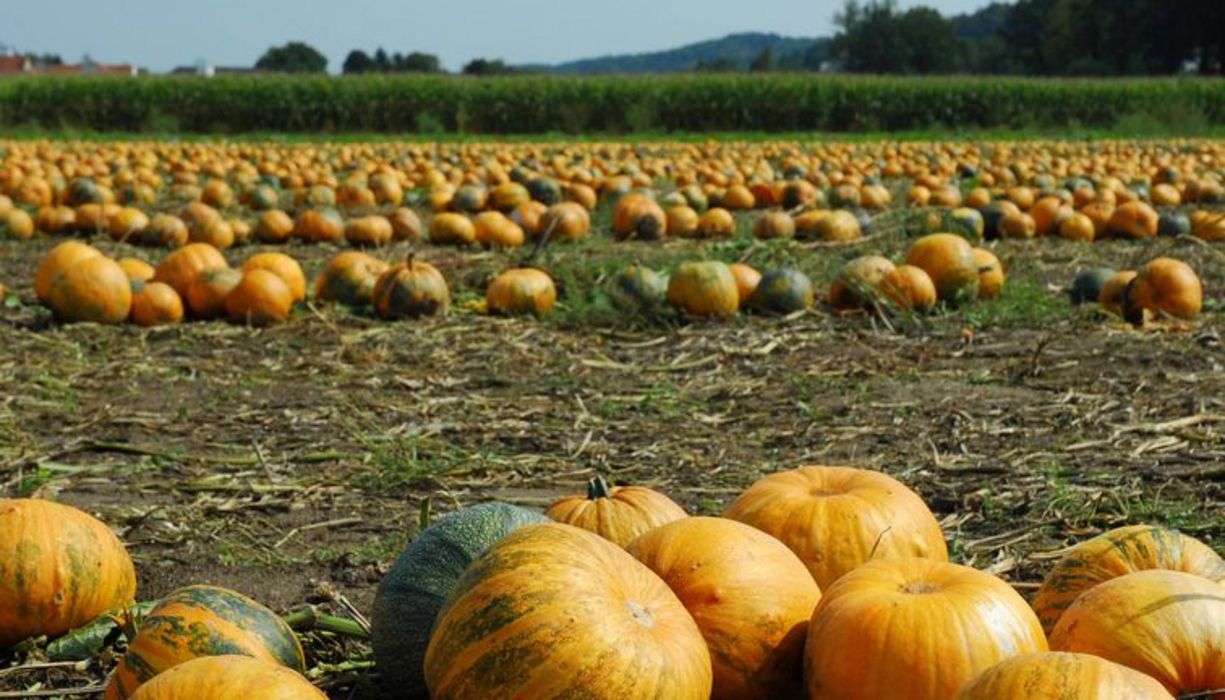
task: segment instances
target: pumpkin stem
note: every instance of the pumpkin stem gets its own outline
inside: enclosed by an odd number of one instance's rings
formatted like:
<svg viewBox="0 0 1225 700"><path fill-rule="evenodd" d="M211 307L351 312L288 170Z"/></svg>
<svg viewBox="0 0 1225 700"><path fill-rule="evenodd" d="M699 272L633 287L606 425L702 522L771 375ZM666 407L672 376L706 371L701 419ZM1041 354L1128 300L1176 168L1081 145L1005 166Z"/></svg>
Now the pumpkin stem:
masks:
<svg viewBox="0 0 1225 700"><path fill-rule="evenodd" d="M610 498L612 494L610 486L602 476L598 475L588 482L588 489L587 496L588 500L596 500L602 498Z"/></svg>

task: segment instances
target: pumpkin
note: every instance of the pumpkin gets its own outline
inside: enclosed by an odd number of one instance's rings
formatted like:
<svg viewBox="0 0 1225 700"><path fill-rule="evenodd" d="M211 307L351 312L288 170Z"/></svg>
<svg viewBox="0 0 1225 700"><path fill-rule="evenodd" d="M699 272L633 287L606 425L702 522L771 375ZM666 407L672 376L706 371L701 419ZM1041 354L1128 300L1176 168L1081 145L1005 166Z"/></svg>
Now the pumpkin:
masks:
<svg viewBox="0 0 1225 700"><path fill-rule="evenodd" d="M387 269L377 277L371 297L371 301L377 314L386 319L415 318L428 315L445 314L451 302L450 292L445 279L439 270L431 264L415 260L410 256L407 261Z"/></svg>
<svg viewBox="0 0 1225 700"><path fill-rule="evenodd" d="M155 268L145 261L130 257L120 259L118 263L130 281L135 281L146 282L151 280L156 273Z"/></svg>
<svg viewBox="0 0 1225 700"><path fill-rule="evenodd" d="M139 240L144 231L150 223L149 217L141 210L131 207L123 207L107 220L107 228L113 239L119 241Z"/></svg>
<svg viewBox="0 0 1225 700"><path fill-rule="evenodd" d="M972 246L963 238L954 234L938 233L925 236L913 242L907 254L906 263L922 268L934 280L939 300L951 303L975 298L978 294L979 272Z"/></svg>
<svg viewBox="0 0 1225 700"><path fill-rule="evenodd" d="M554 521L571 525L593 532L623 548L641 534L661 525L686 517L685 511L668 497L654 490L641 486L610 487L602 477L596 476L588 482L586 493L575 494L561 498L550 506L545 514Z"/></svg>
<svg viewBox="0 0 1225 700"><path fill-rule="evenodd" d="M509 216L511 220L520 225L528 236L535 237L543 233L542 220L544 214L549 210L548 206L533 200L522 204L514 209Z"/></svg>
<svg viewBox="0 0 1225 700"><path fill-rule="evenodd" d="M655 240L662 237L666 229L666 218L663 211L657 203L647 195L634 192L621 197L614 206L612 227L614 235L618 240L636 239L641 240Z"/></svg>
<svg viewBox="0 0 1225 700"><path fill-rule="evenodd" d="M1160 683L1148 676L1123 666L1092 655L1057 652L1045 652L1013 657L987 669L961 688L953 700L1030 700L1048 698L1059 700L1097 700L1105 698L1136 700L1175 700Z"/></svg>
<svg viewBox="0 0 1225 700"><path fill-rule="evenodd" d="M975 247L972 252L978 268L979 279L978 290L978 298L983 299L995 298L999 296L1005 283L1005 274L1001 263L993 253L985 248Z"/></svg>
<svg viewBox="0 0 1225 700"><path fill-rule="evenodd" d="M0 237L9 237L19 240L28 240L34 237L36 230L35 221L27 212L21 209L15 208L0 216Z"/></svg>
<svg viewBox="0 0 1225 700"><path fill-rule="evenodd" d="M815 300L815 290L809 277L798 270L788 267L766 271L759 281L750 300L750 305L758 310L770 313L787 314L811 308Z"/></svg>
<svg viewBox="0 0 1225 700"><path fill-rule="evenodd" d="M806 222L799 230L798 237L805 239L812 239L837 242L853 240L862 237L862 230L859 220L851 213L846 210L830 211L812 219L811 223Z"/></svg>
<svg viewBox="0 0 1225 700"><path fill-rule="evenodd" d="M702 238L728 238L734 236L736 231L736 223L734 217L727 209L720 207L714 207L701 214L699 218L698 229L698 235Z"/></svg>
<svg viewBox="0 0 1225 700"><path fill-rule="evenodd" d="M52 281L68 268L85 259L103 255L100 251L84 243L76 241L67 241L59 244L48 253L41 263L36 273L34 286L37 297L42 302L46 303L49 298Z"/></svg>
<svg viewBox="0 0 1225 700"><path fill-rule="evenodd" d="M793 218L785 212L779 211L771 211L763 214L755 219L752 231L755 238L766 240L780 238L793 238L796 233L796 224Z"/></svg>
<svg viewBox="0 0 1225 700"><path fill-rule="evenodd" d="M275 209L279 205L280 199L276 189L268 185L260 185L252 190L247 198L250 208L256 211L266 211Z"/></svg>
<svg viewBox="0 0 1225 700"><path fill-rule="evenodd" d="M210 245L202 243L190 243L167 255L157 267L153 281L163 282L171 286L180 296L185 298L191 285L200 274L207 270L228 265L225 259L217 249Z"/></svg>
<svg viewBox="0 0 1225 700"><path fill-rule="evenodd" d="M527 189L533 200L537 201L550 206L561 201L562 193L559 185L555 180L545 177L537 177L529 180L526 184Z"/></svg>
<svg viewBox="0 0 1225 700"><path fill-rule="evenodd" d="M1215 213L1201 210L1193 213L1189 221L1190 231L1193 235L1203 240L1212 242L1225 241L1225 213Z"/></svg>
<svg viewBox="0 0 1225 700"><path fill-rule="evenodd" d="M136 587L135 569L125 547L106 525L89 515L69 506L37 499L0 499L0 593L0 650L31 637L44 635L54 637L81 626L108 611L133 603Z"/></svg>
<svg viewBox="0 0 1225 700"><path fill-rule="evenodd" d="M196 658L178 665L160 674L140 687L130 697L134 700L230 700L237 697L246 700L326 700L327 696L308 682L303 676L282 666L246 656L226 655Z"/></svg>
<svg viewBox="0 0 1225 700"><path fill-rule="evenodd" d="M189 288L185 300L188 308L194 317L206 320L220 318L226 314L225 300L228 295L243 279L243 272L227 267L215 268L204 272L195 279Z"/></svg>
<svg viewBox="0 0 1225 700"><path fill-rule="evenodd" d="M766 476L757 481L728 506L723 517L746 523L774 536L793 550L806 565L823 591L840 577L872 558L924 557L947 562L947 548L938 523L921 499L903 484L883 473L848 467L806 466Z"/></svg>
<svg viewBox="0 0 1225 700"><path fill-rule="evenodd" d="M670 207L665 211L666 221L665 229L668 236L687 238L697 237L699 231L700 215L690 206L684 204Z"/></svg>
<svg viewBox="0 0 1225 700"><path fill-rule="evenodd" d="M896 270L892 262L882 256L868 255L853 259L844 265L830 288L829 297L830 302L836 309L845 310L859 308L877 303L881 294L881 286L886 278Z"/></svg>
<svg viewBox="0 0 1225 700"><path fill-rule="evenodd" d="M610 295L619 308L630 311L649 311L659 306L665 300L667 283L663 276L651 269L642 265L631 265L611 277L607 287Z"/></svg>
<svg viewBox="0 0 1225 700"><path fill-rule="evenodd" d="M957 233L970 240L978 241L984 238L986 224L983 216L978 210L970 208L958 208L950 212L947 218L950 231Z"/></svg>
<svg viewBox="0 0 1225 700"><path fill-rule="evenodd" d="M36 215L34 223L35 229L49 235L56 235L75 228L76 218L75 212L72 208L64 206L47 206L39 209ZM0 232L6 231L10 235L20 239L22 235L22 229L18 226L15 232L13 226L6 221L9 215L0 215Z"/></svg>
<svg viewBox="0 0 1225 700"><path fill-rule="evenodd" d="M492 281L486 291L486 300L488 311L495 314L515 315L530 314L541 316L551 312L556 302L557 291L551 278L545 271L532 268L517 268L503 272Z"/></svg>
<svg viewBox="0 0 1225 700"><path fill-rule="evenodd" d="M231 224L225 219L219 217L205 220L193 227L189 227L189 236L188 240L194 243L202 243L210 245L218 250L222 250L231 247L235 244L235 236Z"/></svg>
<svg viewBox="0 0 1225 700"><path fill-rule="evenodd" d="M1173 211L1171 212L1164 212L1159 216L1158 223L1157 235L1165 237L1174 237L1191 234L1193 230L1191 219L1185 214L1180 212Z"/></svg>
<svg viewBox="0 0 1225 700"><path fill-rule="evenodd" d="M1033 238L1036 234L1036 225L1033 218L1028 214L1023 212L1007 213L999 220L999 231L1002 237L1024 239Z"/></svg>
<svg viewBox="0 0 1225 700"><path fill-rule="evenodd" d="M352 219L344 226L344 238L351 246L383 246L391 243L394 237L394 231L391 221L382 216L373 215Z"/></svg>
<svg viewBox="0 0 1225 700"><path fill-rule="evenodd" d="M419 241L422 237L422 222L415 211L406 207L400 207L395 210L389 218L392 228L392 241Z"/></svg>
<svg viewBox="0 0 1225 700"><path fill-rule="evenodd" d="M129 320L139 326L149 327L179 323L184 317L184 307L181 299L170 285L158 282L143 283L135 289L132 297Z"/></svg>
<svg viewBox="0 0 1225 700"><path fill-rule="evenodd" d="M565 240L574 241L586 236L591 226L590 214L586 208L574 202L561 202L547 208L538 219L538 234L543 235L547 234L550 240Z"/></svg>
<svg viewBox="0 0 1225 700"><path fill-rule="evenodd" d="M781 205L787 209L795 209L802 206L809 206L818 204L823 197L823 193L816 189L810 182L803 180L788 181L782 190ZM887 203L889 197L886 189L885 194Z"/></svg>
<svg viewBox="0 0 1225 700"><path fill-rule="evenodd" d="M1123 303L1131 282L1135 279L1138 273L1130 270L1124 270L1116 273L1104 283L1101 289L1097 302L1106 310L1119 315L1123 315Z"/></svg>
<svg viewBox="0 0 1225 700"><path fill-rule="evenodd" d="M1112 213L1107 224L1107 230L1110 235L1136 239L1149 238L1157 235L1159 226L1159 215L1149 204L1138 201L1132 201L1120 205Z"/></svg>
<svg viewBox="0 0 1225 700"><path fill-rule="evenodd" d="M490 193L489 204L495 209L503 213L510 213L518 207L531 200L531 195L525 186L516 182L504 182L493 188Z"/></svg>
<svg viewBox="0 0 1225 700"><path fill-rule="evenodd" d="M709 517L690 517L657 527L634 539L627 551L667 583L696 622L711 655L714 700L755 700L759 698L799 697L803 686L802 668L804 644L809 620L821 593L803 563L782 543L756 529L731 520Z"/></svg>
<svg viewBox="0 0 1225 700"><path fill-rule="evenodd" d="M131 640L108 684L105 700L122 700L131 696L145 683L171 668L200 657L236 655L251 657L301 673L305 671L305 657L296 636L282 619L261 604L235 591L213 586L193 585L172 592L161 600L141 621L138 633Z"/></svg>
<svg viewBox="0 0 1225 700"><path fill-rule="evenodd" d="M1124 315L1134 322L1131 310L1146 311L1178 318L1191 318L1200 312L1203 302L1203 293L1201 281L1193 269L1184 262L1160 256L1143 266L1124 294Z"/></svg>
<svg viewBox="0 0 1225 700"><path fill-rule="evenodd" d="M1153 525L1135 525L1115 529L1079 544L1067 552L1047 574L1033 601L1033 606L1048 635L1065 610L1084 592L1103 582L1137 571L1157 569L1179 571L1200 576L1221 583L1225 583L1225 561L1206 545L1193 538L1176 531Z"/></svg>
<svg viewBox="0 0 1225 700"><path fill-rule="evenodd" d="M137 242L145 245L178 248L184 246L188 243L189 233L186 223L178 217L167 214L162 214L154 217L142 233Z"/></svg>
<svg viewBox="0 0 1225 700"><path fill-rule="evenodd" d="M225 298L224 305L227 316L230 320L256 326L265 326L287 320L292 310L293 302L293 292L280 276L268 270L257 269L243 274L241 280Z"/></svg>
<svg viewBox="0 0 1225 700"><path fill-rule="evenodd" d="M445 212L436 215L431 221L429 227L429 235L431 242L441 244L470 245L476 242L476 231L472 220L463 214Z"/></svg>
<svg viewBox="0 0 1225 700"><path fill-rule="evenodd" d="M295 302L305 301L306 295L306 277L300 265L294 258L282 253L267 252L253 255L241 267L243 274L258 269L264 269L272 272L280 277L288 286L293 296Z"/></svg>
<svg viewBox="0 0 1225 700"><path fill-rule="evenodd" d="M1225 688L1225 587L1213 581L1181 571L1148 570L1127 574L1098 584L1081 595L1063 613L1049 636L1052 650L1091 654L1118 663L1155 678L1173 695L1184 695Z"/></svg>
<svg viewBox="0 0 1225 700"><path fill-rule="evenodd" d="M882 211L888 208L892 201L892 197L889 191L885 186L878 184L872 184L861 187L861 197L860 204L864 209Z"/></svg>
<svg viewBox="0 0 1225 700"><path fill-rule="evenodd" d="M329 209L320 210L309 209L300 213L295 219L293 235L303 241L313 243L334 242L344 238L345 226L340 216L336 211Z"/></svg>
<svg viewBox="0 0 1225 700"><path fill-rule="evenodd" d="M65 322L89 322L107 324L117 324L127 320L131 306L131 283L122 267L111 259L99 254L82 259L60 271L50 282L47 303L58 319Z"/></svg>
<svg viewBox="0 0 1225 700"><path fill-rule="evenodd" d="M465 570L439 616L425 657L425 675L431 699L460 700L471 698L585 698L591 700L619 700L650 697L660 700L707 700L712 691L711 658L694 619L662 580L620 548L587 531L567 525L553 523L523 526L492 546Z"/></svg>
<svg viewBox="0 0 1225 700"><path fill-rule="evenodd" d="M733 315L739 309L740 297L737 281L726 264L716 261L684 262L675 269L669 281L667 296L668 303L689 316L706 317L725 317Z"/></svg>
<svg viewBox="0 0 1225 700"><path fill-rule="evenodd" d="M355 251L350 251L339 254L331 260L317 278L315 288L315 299L320 302L336 302L352 306L370 305L377 278L388 268L387 264L364 253Z"/></svg>
<svg viewBox="0 0 1225 700"><path fill-rule="evenodd" d="M735 263L729 266L729 268L736 282L740 303L741 306L746 305L756 289L762 278L761 273L754 268L744 263Z"/></svg>
<svg viewBox="0 0 1225 700"><path fill-rule="evenodd" d="M935 287L929 275L923 269L909 265L901 265L889 272L881 281L879 287L884 296L900 309L927 312L934 308L937 302L937 295Z"/></svg>
<svg viewBox="0 0 1225 700"><path fill-rule="evenodd" d="M756 205L756 199L750 190L743 185L737 184L727 188L721 199L720 203L723 208L734 211L739 210L746 210L753 209Z"/></svg>
<svg viewBox="0 0 1225 700"><path fill-rule="evenodd" d="M284 211L274 209L262 212L254 229L254 235L257 240L264 243L278 244L288 241L294 230L294 220Z"/></svg>
<svg viewBox="0 0 1225 700"><path fill-rule="evenodd" d="M1151 192L1151 199L1153 204L1159 206L1178 206L1182 201L1181 192L1174 186L1167 183L1160 183L1153 186Z"/></svg>
<svg viewBox="0 0 1225 700"><path fill-rule="evenodd" d="M951 697L968 681L1001 661L1019 654L1047 652L1047 643L1038 620L1020 595L1000 579L969 567L921 558L892 558L868 562L825 589L810 622L805 654L805 676L811 700L869 700L888 698L899 700L943 700Z"/></svg>
<svg viewBox="0 0 1225 700"><path fill-rule="evenodd" d="M511 505L493 502L477 505L454 512L424 530L400 556L380 584L375 598L371 623L371 638L375 660L389 695L394 698L412 699L425 697L424 658L437 615L461 575L472 561L511 532L526 525L550 522L538 512Z"/></svg>
<svg viewBox="0 0 1225 700"><path fill-rule="evenodd" d="M1045 196L1037 201L1028 213L1034 222L1035 236L1047 236L1054 231L1061 211L1065 209L1064 203L1060 198L1053 196Z"/></svg>
<svg viewBox="0 0 1225 700"><path fill-rule="evenodd" d="M1116 275L1116 271L1110 268L1099 267L1082 269L1077 274L1068 290L1069 297L1072 304L1078 305L1090 302L1097 302L1101 297L1105 285Z"/></svg>
<svg viewBox="0 0 1225 700"><path fill-rule="evenodd" d="M487 248L508 248L522 246L525 240L525 234L522 228L499 211L488 211L477 214L473 219L476 241Z"/></svg>

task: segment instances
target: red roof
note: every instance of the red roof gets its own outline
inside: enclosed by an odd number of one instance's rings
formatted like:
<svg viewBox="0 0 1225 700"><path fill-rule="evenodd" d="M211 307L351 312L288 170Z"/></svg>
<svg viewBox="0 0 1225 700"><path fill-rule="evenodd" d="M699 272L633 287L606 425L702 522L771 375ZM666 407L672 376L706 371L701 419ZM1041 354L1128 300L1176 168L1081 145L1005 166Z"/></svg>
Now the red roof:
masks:
<svg viewBox="0 0 1225 700"><path fill-rule="evenodd" d="M0 75L11 75L25 73L28 60L23 56L0 56Z"/></svg>

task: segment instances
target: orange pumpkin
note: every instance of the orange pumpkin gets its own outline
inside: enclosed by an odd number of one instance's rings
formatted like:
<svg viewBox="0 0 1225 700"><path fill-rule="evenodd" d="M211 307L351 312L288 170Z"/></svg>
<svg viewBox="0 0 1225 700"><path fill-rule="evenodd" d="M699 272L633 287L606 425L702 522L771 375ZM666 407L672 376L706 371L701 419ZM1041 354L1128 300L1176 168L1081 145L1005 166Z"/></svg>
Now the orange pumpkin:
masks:
<svg viewBox="0 0 1225 700"><path fill-rule="evenodd" d="M1172 258L1160 257L1145 264L1128 287L1124 299L1124 315L1134 322L1133 315L1129 310L1133 309L1171 316L1177 318L1191 318L1200 312L1203 302L1203 293L1201 281L1193 269L1184 262Z"/></svg>
<svg viewBox="0 0 1225 700"><path fill-rule="evenodd" d="M315 300L321 302L336 302L353 306L360 306L370 304L377 279L389 267L386 263L361 252L351 251L339 254L331 260L316 280L315 291Z"/></svg>
<svg viewBox="0 0 1225 700"><path fill-rule="evenodd" d="M30 240L36 232L35 221L25 210L15 208L0 216L0 237L8 236L18 240Z"/></svg>
<svg viewBox="0 0 1225 700"><path fill-rule="evenodd" d="M728 210L744 210L753 209L757 205L756 199L750 190L743 185L736 184L728 188L721 199L720 203L722 207Z"/></svg>
<svg viewBox="0 0 1225 700"><path fill-rule="evenodd" d="M567 496L557 501L546 511L546 515L555 521L575 526L593 532L618 545L624 547L640 535L656 527L686 517L685 511L665 495L643 486L610 487L601 476L597 476L589 481L586 493Z"/></svg>
<svg viewBox="0 0 1225 700"><path fill-rule="evenodd" d="M235 237L233 228L227 220L220 217L206 220L189 229L189 241L196 243L202 243L210 245L219 250L227 249L235 244Z"/></svg>
<svg viewBox="0 0 1225 700"><path fill-rule="evenodd" d="M1225 584L1225 561L1208 546L1189 536L1159 526L1137 525L1115 529L1079 544L1067 552L1047 574L1033 601L1033 607L1048 635L1063 613L1081 594L1099 584L1136 571L1159 569L1185 572Z"/></svg>
<svg viewBox="0 0 1225 700"><path fill-rule="evenodd" d="M383 246L391 243L394 237L394 229L390 220L382 216L372 215L349 220L344 229L344 238L352 246Z"/></svg>
<svg viewBox="0 0 1225 700"><path fill-rule="evenodd" d="M1000 579L972 568L930 559L894 558L868 562L825 589L810 623L805 654L805 675L811 700L875 700L889 697L898 700L943 700L951 697L968 681L1001 661L1019 654L1045 652L1048 646L1038 621L1021 596Z"/></svg>
<svg viewBox="0 0 1225 700"><path fill-rule="evenodd" d="M912 243L905 262L924 269L933 280L940 300L951 303L974 298L978 295L979 273L972 246L963 238L954 234L938 233L925 236Z"/></svg>
<svg viewBox="0 0 1225 700"><path fill-rule="evenodd" d="M35 291L39 300L44 303L48 302L52 280L70 267L85 259L103 255L100 251L84 243L76 241L67 241L59 244L49 252L40 265L37 271L34 284Z"/></svg>
<svg viewBox="0 0 1225 700"><path fill-rule="evenodd" d="M862 237L862 230L858 219L849 212L841 210L826 212L815 218L811 225L807 224L803 227L801 238L838 242L853 240Z"/></svg>
<svg viewBox="0 0 1225 700"><path fill-rule="evenodd" d="M243 264L241 269L244 274L257 269L265 269L278 275L289 287L295 302L305 301L306 295L306 280L305 275L299 263L294 258L282 253L268 252L257 254L251 257Z"/></svg>
<svg viewBox="0 0 1225 700"><path fill-rule="evenodd" d="M333 210L321 210L309 209L299 214L295 220L293 235L307 242L315 243L340 241L345 236L345 226L339 214Z"/></svg>
<svg viewBox="0 0 1225 700"><path fill-rule="evenodd" d="M561 202L550 207L542 213L538 221L539 235L548 235L550 240L574 241L587 235L591 226L590 214L586 208L574 202Z"/></svg>
<svg viewBox="0 0 1225 700"><path fill-rule="evenodd" d="M301 675L287 668L258 659L244 656L227 655L196 658L178 665L162 673L143 685L131 696L132 700L177 700L187 698L194 700L231 700L235 698L246 700L326 700L326 695L312 685Z"/></svg>
<svg viewBox="0 0 1225 700"><path fill-rule="evenodd" d="M731 213L726 208L717 207L706 210L699 218L698 233L701 238L728 238L734 236L736 231L736 222Z"/></svg>
<svg viewBox="0 0 1225 700"><path fill-rule="evenodd" d="M1159 215L1149 204L1139 201L1131 201L1117 207L1112 213L1107 224L1107 229L1110 235L1137 239L1156 237L1158 231Z"/></svg>
<svg viewBox="0 0 1225 700"><path fill-rule="evenodd" d="M1036 224L1034 220L1029 214L1022 212L1005 214L1000 220L998 225L1000 234L1005 237L1024 239L1033 238L1036 233Z"/></svg>
<svg viewBox="0 0 1225 700"><path fill-rule="evenodd" d="M444 212L436 215L431 221L429 227L429 235L431 242L464 246L476 243L476 232L475 227L471 219L463 214L448 212Z"/></svg>
<svg viewBox="0 0 1225 700"><path fill-rule="evenodd" d="M983 299L995 298L999 296L1005 283L1005 276L1002 264L992 252L984 248L975 247L972 252L978 268L979 279L978 290L978 298Z"/></svg>
<svg viewBox="0 0 1225 700"><path fill-rule="evenodd" d="M304 654L296 636L281 618L261 604L234 591L212 586L196 585L179 589L164 597L141 621L139 631L129 644L108 684L105 700L124 700L160 674L193 659L216 656L239 655L278 665L302 673L305 669Z"/></svg>
<svg viewBox="0 0 1225 700"><path fill-rule="evenodd" d="M727 265L719 261L684 262L675 269L669 281L667 295L668 303L689 316L708 317L727 317L735 314L739 307L740 300L738 283Z"/></svg>
<svg viewBox="0 0 1225 700"><path fill-rule="evenodd" d="M224 305L227 316L233 321L258 326L265 326L287 320L292 310L293 302L293 292L280 276L268 270L256 269L242 275L242 279L225 298Z"/></svg>
<svg viewBox="0 0 1225 700"><path fill-rule="evenodd" d="M724 512L724 517L746 523L776 537L800 557L823 590L840 577L873 558L924 557L947 562L947 548L938 523L921 499L904 485L884 473L847 467L806 466L763 477L738 497Z"/></svg>
<svg viewBox="0 0 1225 700"><path fill-rule="evenodd" d="M55 637L90 621L106 612L133 603L136 587L135 569L123 544L106 525L80 510L48 501L31 499L0 499L0 592L0 650L29 637L44 635Z"/></svg>
<svg viewBox="0 0 1225 700"><path fill-rule="evenodd" d="M145 327L173 324L180 322L184 315L184 307L181 299L170 285L158 282L149 282L140 286L133 294L129 318L134 324Z"/></svg>
<svg viewBox="0 0 1225 700"><path fill-rule="evenodd" d="M753 294L761 280L762 274L754 268L744 263L734 263L728 267L735 280L738 292L740 305L746 304Z"/></svg>
<svg viewBox="0 0 1225 700"><path fill-rule="evenodd" d="M372 293L371 302L379 316L387 319L410 318L446 313L451 301L449 289L445 279L439 270L429 263L417 261L410 256L406 262L389 268L379 275Z"/></svg>
<svg viewBox="0 0 1225 700"><path fill-rule="evenodd" d="M191 285L200 274L207 270L228 265L225 259L217 249L210 245L202 243L190 243L166 256L157 267L153 281L163 282L171 286L180 296L185 298Z"/></svg>
<svg viewBox="0 0 1225 700"><path fill-rule="evenodd" d="M422 237L422 224L420 218L414 210L405 207L401 207L396 209L389 218L392 228L392 241L419 241Z"/></svg>
<svg viewBox="0 0 1225 700"><path fill-rule="evenodd" d="M1130 270L1116 272L1103 286L1099 295L1098 302L1106 310L1119 316L1123 315L1123 304L1130 284L1136 277L1138 273Z"/></svg>
<svg viewBox="0 0 1225 700"><path fill-rule="evenodd" d="M513 210L510 215L511 220L520 225L528 236L535 237L543 233L542 220L543 215L549 210L548 206L540 202L533 200L520 205Z"/></svg>
<svg viewBox="0 0 1225 700"><path fill-rule="evenodd" d="M754 222L752 231L755 238L766 240L778 238L793 238L796 233L796 224L793 218L785 212L779 211L773 211L762 214Z"/></svg>
<svg viewBox="0 0 1225 700"><path fill-rule="evenodd" d="M846 310L859 308L877 303L880 297L882 284L895 270L893 263L886 258L875 255L857 257L845 264L830 287L829 298L831 305L840 310Z"/></svg>
<svg viewBox="0 0 1225 700"><path fill-rule="evenodd" d="M126 320L130 311L132 294L130 281L123 269L118 263L102 255L87 257L65 268L51 280L47 303L58 319L67 322L89 322L107 324L118 324Z"/></svg>
<svg viewBox="0 0 1225 700"><path fill-rule="evenodd" d="M880 289L887 298L900 309L912 310L922 312L930 311L937 304L937 295L935 287L929 275L923 269L910 265L897 266L880 281Z"/></svg>
<svg viewBox="0 0 1225 700"><path fill-rule="evenodd" d="M666 228L666 218L662 209L652 198L640 193L630 193L618 200L613 210L613 234L619 240L635 239L642 240L654 240L663 236Z"/></svg>
<svg viewBox="0 0 1225 700"><path fill-rule="evenodd" d="M711 658L696 623L665 583L621 548L589 532L561 523L526 525L509 534L472 563L458 581L438 618L425 657L425 676L431 699L462 700L473 698L504 698L618 700L649 697L664 700L708 700L712 691ZM493 609L497 611L497 623L483 624Z"/></svg>
<svg viewBox="0 0 1225 700"><path fill-rule="evenodd" d="M151 280L156 273L155 268L145 261L134 258L121 258L118 263L130 281L146 282Z"/></svg>
<svg viewBox="0 0 1225 700"><path fill-rule="evenodd" d="M676 237L689 238L696 237L699 231L700 216L694 209L685 205L677 205L669 208L666 212L666 235Z"/></svg>
<svg viewBox="0 0 1225 700"><path fill-rule="evenodd" d="M242 281L243 275L240 271L225 266L206 271L196 277L189 288L185 300L192 315L197 318L207 320L219 318L225 315L225 298Z"/></svg>
<svg viewBox="0 0 1225 700"><path fill-rule="evenodd" d="M756 700L760 698L799 697L803 689L802 662L808 624L821 592L802 562L784 544L754 528L723 518L691 517L654 528L631 542L627 551L666 582L696 622L709 648L713 669L713 700Z"/></svg>
<svg viewBox="0 0 1225 700"><path fill-rule="evenodd" d="M255 238L264 243L277 244L287 242L294 231L294 220L284 211L273 209L262 213L259 218L254 231Z"/></svg>
<svg viewBox="0 0 1225 700"><path fill-rule="evenodd" d="M1091 588L1079 597L1065 610L1050 635L1051 649L1091 654L1125 666L1153 677L1175 696L1225 689L1225 587L1213 581L1180 571L1146 570L1114 578Z"/></svg>
<svg viewBox="0 0 1225 700"><path fill-rule="evenodd" d="M1073 213L1062 221L1058 227L1058 232L1061 237L1067 240L1080 241L1093 241L1096 236L1096 229L1093 220L1083 213Z"/></svg>
<svg viewBox="0 0 1225 700"><path fill-rule="evenodd" d="M1055 652L1043 652L1014 657L1001 662L983 672L961 688L953 700L1031 700L1047 698L1059 700L1098 700L1106 698L1137 700L1175 700L1160 683L1148 676L1123 666L1092 655Z"/></svg>
<svg viewBox="0 0 1225 700"><path fill-rule="evenodd" d="M476 241L487 248L507 248L523 246L525 239L525 234L522 228L499 211L485 211L476 215L473 220L475 231Z"/></svg>
<svg viewBox="0 0 1225 700"><path fill-rule="evenodd" d="M502 273L493 280L486 291L486 302L488 311L495 314L514 315L530 314L540 316L551 312L556 302L557 293L552 278L542 270L531 268L515 268Z"/></svg>
<svg viewBox="0 0 1225 700"><path fill-rule="evenodd" d="M118 210L107 221L107 228L114 240L119 241L132 241L139 240L143 233L150 223L149 217L141 210L131 207L126 207Z"/></svg>

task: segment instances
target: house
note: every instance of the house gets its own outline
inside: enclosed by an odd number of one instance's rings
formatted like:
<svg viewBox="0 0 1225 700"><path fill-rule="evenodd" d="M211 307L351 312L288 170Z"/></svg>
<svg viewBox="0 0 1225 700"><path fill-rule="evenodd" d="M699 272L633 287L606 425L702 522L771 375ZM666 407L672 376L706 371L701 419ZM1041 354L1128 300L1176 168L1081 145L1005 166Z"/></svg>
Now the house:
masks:
<svg viewBox="0 0 1225 700"><path fill-rule="evenodd" d="M22 75L31 71L33 66L28 56L8 55L0 55L0 76Z"/></svg>
<svg viewBox="0 0 1225 700"><path fill-rule="evenodd" d="M0 55L0 76L39 75L116 75L135 76L139 74L139 69L129 64L106 64L97 62L87 57L81 64L52 64L44 65L35 63L29 55Z"/></svg>

